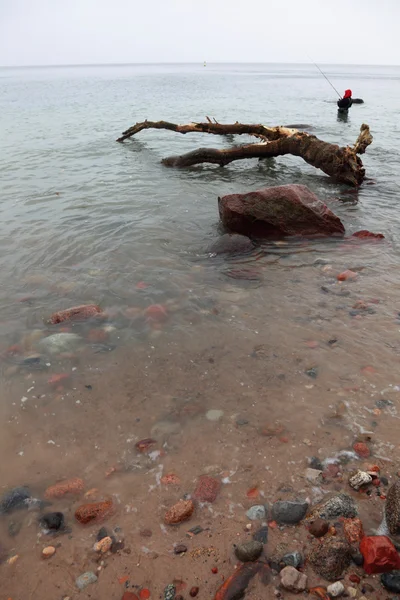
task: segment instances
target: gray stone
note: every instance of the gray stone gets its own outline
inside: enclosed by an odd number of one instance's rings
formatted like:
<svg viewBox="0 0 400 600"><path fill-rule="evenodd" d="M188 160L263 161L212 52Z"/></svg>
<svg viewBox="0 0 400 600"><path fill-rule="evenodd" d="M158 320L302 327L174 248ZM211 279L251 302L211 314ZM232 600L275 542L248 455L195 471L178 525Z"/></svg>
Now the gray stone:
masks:
<svg viewBox="0 0 400 600"><path fill-rule="evenodd" d="M47 337L40 340L37 345L40 350L44 353L53 355L65 352L71 352L77 349L83 342L82 338L78 335L73 333L58 333Z"/></svg>
<svg viewBox="0 0 400 600"><path fill-rule="evenodd" d="M280 578L282 587L289 591L296 593L300 593L306 590L307 584L307 577L305 574L301 573L291 566L286 566L280 573Z"/></svg>
<svg viewBox="0 0 400 600"><path fill-rule="evenodd" d="M88 571L79 576L75 581L77 587L81 591L86 588L89 584L96 583L98 579L96 575L92 572Z"/></svg>
<svg viewBox="0 0 400 600"><path fill-rule="evenodd" d="M322 481L322 470L320 470L312 468L307 468L305 474L306 480L315 485L320 484Z"/></svg>
<svg viewBox="0 0 400 600"><path fill-rule="evenodd" d="M31 494L28 488L24 487L16 487L7 492L1 497L0 502L0 513L9 513L15 510L24 508L28 508L29 502L32 498Z"/></svg>
<svg viewBox="0 0 400 600"><path fill-rule="evenodd" d="M381 582L384 587L389 591L397 594L400 593L400 570L395 570L381 575Z"/></svg>
<svg viewBox="0 0 400 600"><path fill-rule="evenodd" d="M255 532L253 536L253 540L266 544L268 540L268 537L269 529L267 525L263 525L257 532Z"/></svg>
<svg viewBox="0 0 400 600"><path fill-rule="evenodd" d="M238 559L243 562L254 562L259 558L263 551L263 543L253 540L242 544L238 544L235 549L235 553Z"/></svg>
<svg viewBox="0 0 400 600"><path fill-rule="evenodd" d="M296 551L293 552L289 553L288 553L283 556L281 560L281 562L285 564L285 566L291 566L297 569L297 568L301 566L303 562L303 558L300 552Z"/></svg>
<svg viewBox="0 0 400 600"><path fill-rule="evenodd" d="M352 518L356 517L358 513L356 503L351 497L346 494L338 494L318 504L313 510L310 516L315 517L319 516L323 519L330 520L335 519L341 516L348 518Z"/></svg>
<svg viewBox="0 0 400 600"><path fill-rule="evenodd" d="M272 509L272 519L276 521L277 523L282 524L294 525L301 521L305 516L307 512L308 508L308 503L305 501L278 501L273 504Z"/></svg>
<svg viewBox="0 0 400 600"><path fill-rule="evenodd" d="M351 487L357 491L362 487L372 482L372 476L366 472L361 470L356 471L351 473L348 480Z"/></svg>
<svg viewBox="0 0 400 600"><path fill-rule="evenodd" d="M331 584L327 587L327 591L330 595L331 597L335 598L340 596L345 592L345 588L342 582L340 581L334 582L336 583Z"/></svg>
<svg viewBox="0 0 400 600"><path fill-rule="evenodd" d="M224 414L222 410L214 409L212 409L208 411L207 410L206 417L209 421L218 421L222 418L223 414Z"/></svg>
<svg viewBox="0 0 400 600"><path fill-rule="evenodd" d="M251 252L254 248L253 242L246 236L238 234L233 234L225 233L209 247L208 252L212 254L219 255L227 254L231 255L247 253Z"/></svg>
<svg viewBox="0 0 400 600"><path fill-rule="evenodd" d="M247 518L251 520L261 520L266 518L266 509L264 505L253 505L246 513Z"/></svg>

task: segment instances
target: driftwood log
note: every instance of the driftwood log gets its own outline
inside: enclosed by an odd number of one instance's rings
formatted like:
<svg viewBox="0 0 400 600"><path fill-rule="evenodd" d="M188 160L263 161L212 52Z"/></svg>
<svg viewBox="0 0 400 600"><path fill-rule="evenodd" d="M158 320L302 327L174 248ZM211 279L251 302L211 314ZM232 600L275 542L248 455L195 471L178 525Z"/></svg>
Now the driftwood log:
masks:
<svg viewBox="0 0 400 600"><path fill-rule="evenodd" d="M222 167L236 160L254 158L258 159L275 157L289 154L303 158L309 164L320 169L325 173L340 182L354 186L360 185L365 178L365 170L359 155L365 153L367 146L371 144L373 139L368 125L362 124L358 138L353 146L341 147L337 145L322 141L315 136L297 129L279 126L270 128L260 124L242 124L237 122L233 124L221 124L217 122L213 122L207 116L207 122L200 123L176 124L163 121L154 122L148 121L137 123L122 134L116 141L122 142L145 129L153 129L168 130L184 134L191 133L205 133L217 135L248 135L258 138L259 142L224 149L202 148L180 155L168 157L162 160L163 164L170 167L182 168L204 163L214 163Z"/></svg>

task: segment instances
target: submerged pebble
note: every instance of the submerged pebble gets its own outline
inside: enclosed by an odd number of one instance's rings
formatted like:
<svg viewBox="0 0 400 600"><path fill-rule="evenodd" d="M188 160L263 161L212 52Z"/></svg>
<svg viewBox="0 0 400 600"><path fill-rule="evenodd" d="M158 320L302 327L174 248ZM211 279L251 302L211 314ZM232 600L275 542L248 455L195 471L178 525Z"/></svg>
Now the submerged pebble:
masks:
<svg viewBox="0 0 400 600"><path fill-rule="evenodd" d="M224 414L222 410L212 409L208 411L207 410L206 417L209 421L217 421L221 419L223 415Z"/></svg>
<svg viewBox="0 0 400 600"><path fill-rule="evenodd" d="M254 562L259 558L263 551L263 543L253 540L252 541L246 542L242 544L238 544L235 549L235 553L238 559L243 562Z"/></svg>
<svg viewBox="0 0 400 600"><path fill-rule="evenodd" d="M57 333L42 339L38 342L37 346L43 353L52 355L61 353L66 352L72 352L83 343L82 339L79 335L72 333Z"/></svg>
<svg viewBox="0 0 400 600"><path fill-rule="evenodd" d="M98 579L96 575L92 572L88 571L77 577L75 581L76 585L81 592L84 589L89 585L93 583L96 583Z"/></svg>
<svg viewBox="0 0 400 600"><path fill-rule="evenodd" d="M24 508L28 508L29 504L32 499L31 493L27 487L16 487L7 492L1 497L0 502L0 513L9 513L15 510Z"/></svg>
<svg viewBox="0 0 400 600"><path fill-rule="evenodd" d="M308 502L304 501L278 501L273 504L272 509L272 519L278 523L292 525L296 524L302 520L305 516L307 512L308 506Z"/></svg>
<svg viewBox="0 0 400 600"><path fill-rule="evenodd" d="M49 532L52 531L58 531L64 528L65 522L64 516L62 512L51 512L47 513L40 518L40 524L43 529Z"/></svg>
<svg viewBox="0 0 400 600"><path fill-rule="evenodd" d="M261 520L266 518L266 510L264 505L253 505L246 513L247 518L251 520Z"/></svg>

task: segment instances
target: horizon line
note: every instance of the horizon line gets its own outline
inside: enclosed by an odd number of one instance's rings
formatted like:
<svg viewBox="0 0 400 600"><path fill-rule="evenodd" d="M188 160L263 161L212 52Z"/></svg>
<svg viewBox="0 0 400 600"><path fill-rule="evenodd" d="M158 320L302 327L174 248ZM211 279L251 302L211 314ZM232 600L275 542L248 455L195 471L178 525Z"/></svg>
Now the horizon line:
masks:
<svg viewBox="0 0 400 600"><path fill-rule="evenodd" d="M178 65L199 65L205 63L212 65L232 65L236 64L241 65L303 65L310 66L314 63L308 62L299 62L277 61L272 62L258 61L193 61L185 62L163 61L155 62L149 61L147 62L132 62L88 63L71 63L49 64L4 65L0 65L0 69L37 68L76 67L91 67L132 66ZM400 66L399 64L391 63L384 64L378 63L351 63L329 62L319 62L318 64L326 66L360 66L383 67L396 67Z"/></svg>

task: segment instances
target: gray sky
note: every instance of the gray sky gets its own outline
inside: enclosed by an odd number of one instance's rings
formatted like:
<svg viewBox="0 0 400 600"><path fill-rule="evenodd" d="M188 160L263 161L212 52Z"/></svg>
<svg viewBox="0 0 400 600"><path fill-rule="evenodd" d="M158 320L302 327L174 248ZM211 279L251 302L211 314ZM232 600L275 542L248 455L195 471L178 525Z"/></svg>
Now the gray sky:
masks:
<svg viewBox="0 0 400 600"><path fill-rule="evenodd" d="M291 62L307 62L307 52L318 63L400 64L400 0L0 0L0 66L29 65L149 62Z"/></svg>

